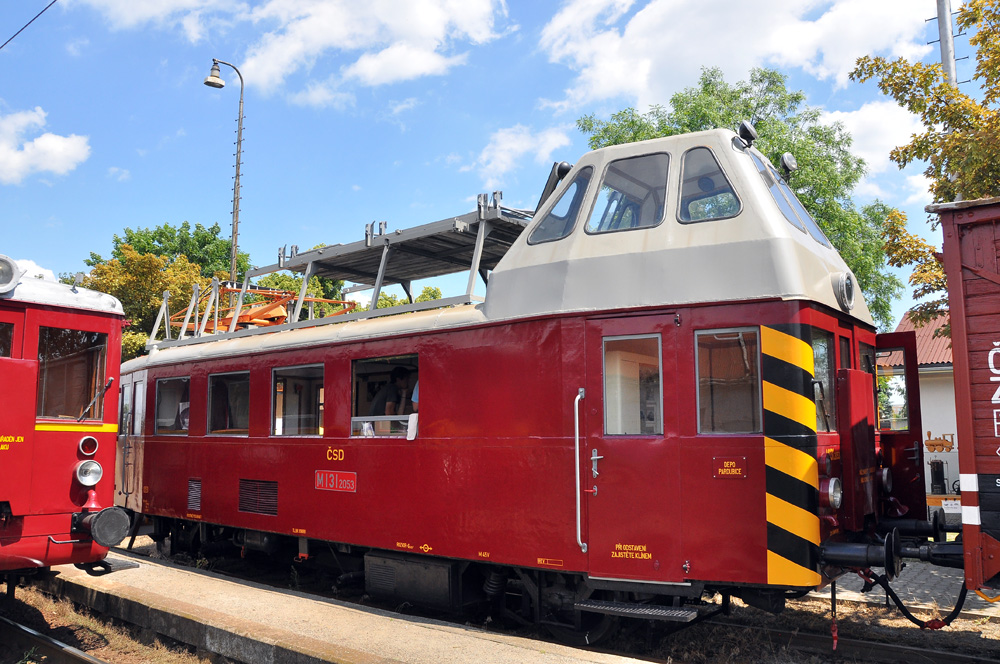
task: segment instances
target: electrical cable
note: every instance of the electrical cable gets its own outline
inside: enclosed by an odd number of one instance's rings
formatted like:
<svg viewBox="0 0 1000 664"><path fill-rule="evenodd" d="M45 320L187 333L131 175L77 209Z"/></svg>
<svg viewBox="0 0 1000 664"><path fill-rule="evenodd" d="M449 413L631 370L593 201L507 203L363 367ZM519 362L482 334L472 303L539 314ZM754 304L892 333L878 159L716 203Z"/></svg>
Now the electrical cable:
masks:
<svg viewBox="0 0 1000 664"><path fill-rule="evenodd" d="M39 17L53 5L59 0L53 0L44 8L33 18L4 43L0 46L0 50L1 50L16 37L35 21Z"/></svg>

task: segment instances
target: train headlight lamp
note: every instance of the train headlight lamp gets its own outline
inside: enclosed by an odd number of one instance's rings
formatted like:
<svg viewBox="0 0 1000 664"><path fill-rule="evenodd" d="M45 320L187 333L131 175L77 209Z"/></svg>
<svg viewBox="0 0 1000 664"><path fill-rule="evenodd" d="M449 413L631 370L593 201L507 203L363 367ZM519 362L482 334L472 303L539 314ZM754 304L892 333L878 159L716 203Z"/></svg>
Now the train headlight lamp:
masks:
<svg viewBox="0 0 1000 664"><path fill-rule="evenodd" d="M843 495L842 484L839 478L834 477L821 480L820 485L820 497L822 505L836 510L842 506Z"/></svg>
<svg viewBox="0 0 1000 664"><path fill-rule="evenodd" d="M93 456L96 452L98 448L98 442L96 438L92 436L84 436L79 443L79 451L86 456Z"/></svg>
<svg viewBox="0 0 1000 664"><path fill-rule="evenodd" d="M851 311L855 306L856 289L853 275L847 272L837 272L832 275L833 287L836 299L840 307L846 312Z"/></svg>
<svg viewBox="0 0 1000 664"><path fill-rule="evenodd" d="M881 478L881 483L884 490L888 494L892 492L893 484L892 474L890 468L882 468L880 472Z"/></svg>
<svg viewBox="0 0 1000 664"><path fill-rule="evenodd" d="M103 476L103 468L97 461L91 460L85 460L78 463L74 470L77 481L82 485L86 487L91 487L97 484Z"/></svg>
<svg viewBox="0 0 1000 664"><path fill-rule="evenodd" d="M6 293L12 290L17 284L23 273L14 260L4 255L0 254L0 294Z"/></svg>

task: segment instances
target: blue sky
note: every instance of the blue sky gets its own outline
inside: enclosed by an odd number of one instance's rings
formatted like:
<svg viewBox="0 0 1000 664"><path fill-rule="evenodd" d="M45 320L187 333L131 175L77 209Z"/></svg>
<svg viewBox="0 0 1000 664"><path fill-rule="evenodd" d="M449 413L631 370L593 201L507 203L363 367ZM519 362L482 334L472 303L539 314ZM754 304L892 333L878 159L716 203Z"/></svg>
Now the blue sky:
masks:
<svg viewBox="0 0 1000 664"><path fill-rule="evenodd" d="M60 0L0 52L0 252L57 274L81 271L91 251L108 257L113 235L126 227L218 223L229 236L239 83L234 71L222 65L223 90L203 86L214 57L237 65L246 81L239 245L257 266L274 263L279 245L311 246L361 240L367 222L386 220L391 231L473 210L477 193L502 189L506 206L533 208L553 161L576 161L588 147L574 120L590 112L604 118L620 108L668 102L670 94L695 83L703 66L719 66L730 81L742 80L753 66L777 67L830 120L843 121L855 137L854 151L869 161L870 174L855 193L862 204L875 196L908 212L912 228L939 244L925 223L923 206L931 202L919 166L901 172L888 161L888 151L917 129L916 120L882 96L872 84L862 86L846 80L856 58L868 53L938 61L934 0L569 0L562 2L474 0ZM0 44L50 2L20 0L0 3ZM958 37L957 56L971 55L966 37ZM970 78L970 61L959 62L959 80Z"/></svg>

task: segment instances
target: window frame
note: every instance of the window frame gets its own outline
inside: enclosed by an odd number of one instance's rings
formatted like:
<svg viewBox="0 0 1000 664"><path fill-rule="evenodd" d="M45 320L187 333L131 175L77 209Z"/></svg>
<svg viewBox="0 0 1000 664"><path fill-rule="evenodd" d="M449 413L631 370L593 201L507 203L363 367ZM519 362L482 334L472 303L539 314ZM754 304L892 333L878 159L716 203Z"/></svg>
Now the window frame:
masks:
<svg viewBox="0 0 1000 664"><path fill-rule="evenodd" d="M154 425L152 434L159 436L189 436L191 420L190 414L191 402L191 375L184 376L169 376L156 379L155 386L154 415L153 419ZM186 381L188 393L188 427L185 429L161 429L159 422L160 408L160 404L161 384L171 381ZM135 385L144 383L140 381L137 383L133 383L133 390ZM184 402L178 400L177 405ZM133 404L135 401L135 395L133 395Z"/></svg>
<svg viewBox="0 0 1000 664"><path fill-rule="evenodd" d="M107 397L103 390L108 377L109 344L111 337L108 331L95 330L74 326L55 327L57 321L45 321L49 324L39 324L37 328L37 343L35 359L37 360L37 381L35 401L35 419L40 420L76 420L84 422L104 421ZM90 360L86 360L89 371L88 381L91 383L85 397L81 404L86 410L83 417L79 419L72 413L47 414L42 412L43 407L49 405L49 399L44 393L49 363L63 358L42 358L42 337L45 330L72 332L89 335L95 335L103 340L94 366L89 366ZM92 403L90 399L97 397ZM67 403L63 406L73 405Z"/></svg>
<svg viewBox="0 0 1000 664"><path fill-rule="evenodd" d="M744 208L742 200L717 155L708 145L697 145L686 150L680 155L678 170L678 196L675 216L678 222L686 225L718 221L735 218L741 214ZM737 209L732 215L691 220L686 220L682 217L685 168L685 162L689 153L699 149L706 149L714 160L722 176L728 185L738 204Z"/></svg>
<svg viewBox="0 0 1000 664"><path fill-rule="evenodd" d="M662 335L658 333L646 333L644 334L616 335L602 337L601 355L602 369L602 380L603 420L602 425L603 435L611 437L662 437L665 431L664 414L664 398L663 347ZM657 405L659 412L659 430L651 433L609 433L608 428L609 417L608 412L609 403L608 390L607 349L608 342L636 340L641 339L655 339L657 346L657 358L658 388ZM641 374L640 376L640 391L641 389Z"/></svg>
<svg viewBox="0 0 1000 664"><path fill-rule="evenodd" d="M207 383L206 436L249 437L250 429L250 412L252 412L251 383L251 373L249 369L243 370L227 371L207 374ZM213 386L212 382L214 378L218 378L226 376L234 376L237 375L246 375L248 408L247 419L247 427L244 433L242 428L236 429L226 429L212 430L213 403L212 398Z"/></svg>
<svg viewBox="0 0 1000 664"><path fill-rule="evenodd" d="M269 437L286 438L320 438L324 436L326 414L324 396L326 385L325 363L309 363L305 364L286 366L276 366L271 368L271 381L270 385L271 401L271 408L269 430ZM320 369L319 401L316 416L316 433L298 433L292 434L275 432L277 412L277 393L276 388L277 372L285 370L306 369L315 369Z"/></svg>
<svg viewBox="0 0 1000 664"><path fill-rule="evenodd" d="M586 204L587 198L595 180L595 168L591 165L587 165L579 169L572 179L568 180L551 206L548 206L545 212L538 216L538 222L533 224L527 235L526 243L530 246L534 246L559 241L573 234L584 210L590 210ZM589 173L587 184L582 191L582 197L578 204L574 219L562 234L556 237L540 239L534 239L535 234L556 207L562 202L563 198L568 192L571 185L577 182L584 173Z"/></svg>
<svg viewBox="0 0 1000 664"><path fill-rule="evenodd" d="M659 227L666 221L668 214L669 188L669 179L671 164L671 153L664 151L623 157L609 161L605 166L601 175L596 194L590 208L584 228L584 232L588 235L593 235L597 236L620 232L647 230ZM633 226L626 228L619 228L604 230L590 228L590 221L597 207L604 184L611 166L619 162L655 157L661 155L666 157L665 177L662 188L663 198L661 214L655 223L647 226Z"/></svg>
<svg viewBox="0 0 1000 664"><path fill-rule="evenodd" d="M702 436L735 436L763 435L763 377L761 331L759 326L742 326L740 327L708 328L694 331L695 368L694 372L695 384L697 435ZM752 332L756 337L756 411L757 429L750 431L702 431L701 406L702 397L701 393L700 352L699 337L703 335L720 335L745 333Z"/></svg>

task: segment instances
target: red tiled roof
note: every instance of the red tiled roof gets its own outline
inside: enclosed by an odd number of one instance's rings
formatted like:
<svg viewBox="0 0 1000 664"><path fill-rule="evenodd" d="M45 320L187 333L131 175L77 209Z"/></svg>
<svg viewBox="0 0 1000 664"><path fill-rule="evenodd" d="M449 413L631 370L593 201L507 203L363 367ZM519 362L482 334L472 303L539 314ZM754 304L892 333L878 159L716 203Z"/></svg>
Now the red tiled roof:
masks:
<svg viewBox="0 0 1000 664"><path fill-rule="evenodd" d="M949 322L948 316L938 317L922 327L915 327L909 317L904 315L895 332L914 331L916 335L918 366L939 366L952 364L952 354L951 341L949 337L935 337L933 332ZM879 358L878 364L885 366L897 366L902 364L902 357L900 352L894 352L887 357Z"/></svg>

